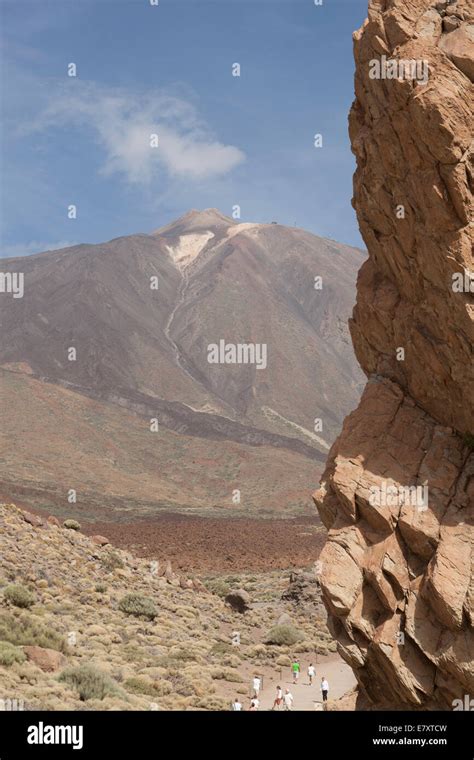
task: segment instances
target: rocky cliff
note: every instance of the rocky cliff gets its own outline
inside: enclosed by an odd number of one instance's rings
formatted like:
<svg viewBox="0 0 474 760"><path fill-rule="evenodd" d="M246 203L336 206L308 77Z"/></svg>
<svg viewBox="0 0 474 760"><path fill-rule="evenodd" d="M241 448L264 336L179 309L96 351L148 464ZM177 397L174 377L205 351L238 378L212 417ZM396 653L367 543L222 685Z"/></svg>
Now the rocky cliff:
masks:
<svg viewBox="0 0 474 760"><path fill-rule="evenodd" d="M350 113L350 137L358 165L354 180L354 205L370 257L359 272L357 302L350 325L356 355L369 380L359 406L346 420L341 435L333 446L315 501L330 535L321 557L321 586L340 653L355 671L361 694L376 707L452 709L453 700L474 693L474 577L473 573L474 513L474 422L472 217L474 182L473 152L474 6L472 0L452 3L429 0L370 0L367 20L354 37L356 99Z"/></svg>

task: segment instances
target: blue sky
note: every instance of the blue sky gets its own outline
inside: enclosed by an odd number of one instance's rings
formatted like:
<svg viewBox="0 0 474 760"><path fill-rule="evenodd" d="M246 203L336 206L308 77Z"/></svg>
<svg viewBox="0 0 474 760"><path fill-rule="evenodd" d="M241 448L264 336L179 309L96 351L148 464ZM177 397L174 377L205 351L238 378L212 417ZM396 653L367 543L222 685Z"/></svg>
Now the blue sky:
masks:
<svg viewBox="0 0 474 760"><path fill-rule="evenodd" d="M193 208L216 207L230 216L234 205L241 206L241 221L295 223L320 235L356 245L362 245L351 204L353 163L347 132L347 115L353 96L352 31L361 25L367 12L367 0L323 0L322 7L309 0L159 0L158 7L145 0L0 0L1 24L1 198L0 256L14 256L81 242L98 242L127 234L151 231ZM323 134L323 148L313 147L314 134ZM67 206L77 206L77 219L68 219ZM66 75L69 63L76 63L77 77ZM240 63L241 77L232 77L232 64ZM159 147L150 147L150 134L158 134Z"/></svg>

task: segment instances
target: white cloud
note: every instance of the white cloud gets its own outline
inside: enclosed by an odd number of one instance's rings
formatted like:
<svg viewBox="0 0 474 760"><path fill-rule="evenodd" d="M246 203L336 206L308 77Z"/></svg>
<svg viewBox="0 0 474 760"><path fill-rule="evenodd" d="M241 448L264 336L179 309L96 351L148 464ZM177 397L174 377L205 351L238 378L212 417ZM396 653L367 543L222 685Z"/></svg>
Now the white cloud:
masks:
<svg viewBox="0 0 474 760"><path fill-rule="evenodd" d="M60 249L76 245L78 243L65 240L61 241L55 242L48 242L32 241L28 243L21 244L3 245L0 248L0 257L5 258L11 258L29 255L37 253Z"/></svg>
<svg viewBox="0 0 474 760"><path fill-rule="evenodd" d="M85 128L91 130L94 138L105 152L104 162L100 168L101 174L110 175L120 172L131 183L149 183L159 173L165 171L173 177L201 180L222 175L230 171L245 159L244 153L237 147L220 143L213 136L208 126L200 119L194 106L182 99L164 95L158 92L145 94L118 89L105 88L97 85L73 80L51 97L47 107L22 132L41 131L64 126ZM150 147L151 134L158 134L159 147Z"/></svg>

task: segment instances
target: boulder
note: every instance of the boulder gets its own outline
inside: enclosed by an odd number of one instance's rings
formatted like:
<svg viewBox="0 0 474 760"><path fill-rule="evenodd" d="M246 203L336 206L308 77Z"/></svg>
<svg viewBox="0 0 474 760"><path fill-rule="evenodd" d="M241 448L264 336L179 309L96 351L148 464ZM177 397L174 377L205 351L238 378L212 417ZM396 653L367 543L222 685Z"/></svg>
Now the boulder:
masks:
<svg viewBox="0 0 474 760"><path fill-rule="evenodd" d="M39 647L40 646L24 646L23 650L29 661L33 662L38 667L45 672L53 672L58 670L66 664L66 657L58 651L52 649Z"/></svg>
<svg viewBox="0 0 474 760"><path fill-rule="evenodd" d="M91 541L97 545L100 546L104 546L110 544L109 540L105 537L100 535L95 535L91 537Z"/></svg>
<svg viewBox="0 0 474 760"><path fill-rule="evenodd" d="M237 589L239 590L232 591L225 596L225 601L233 610L238 612L243 613L250 609L251 601L251 597L246 591L242 589Z"/></svg>
<svg viewBox="0 0 474 760"><path fill-rule="evenodd" d="M202 582L201 580L197 578L193 578L192 581L193 587L195 591L202 593L209 594L210 592Z"/></svg>
<svg viewBox="0 0 474 760"><path fill-rule="evenodd" d="M294 625L293 621L291 617L288 613L282 613L277 619L275 624L278 625Z"/></svg>
<svg viewBox="0 0 474 760"><path fill-rule="evenodd" d="M324 609L320 584L316 574L309 572L291 572L289 583L281 597L282 601L291 602L297 604L299 608L304 608L307 613L325 617ZM289 615L285 613L279 619L278 624L282 624L279 620L286 617L285 623L292 622Z"/></svg>
<svg viewBox="0 0 474 760"><path fill-rule="evenodd" d="M443 36L440 47L457 67L474 83L474 23L467 23L463 24L460 19L452 16L444 20L444 28L450 33Z"/></svg>
<svg viewBox="0 0 474 760"><path fill-rule="evenodd" d="M23 511L23 518L26 522L34 527L40 527L44 525L44 522L42 518L34 514L27 511Z"/></svg>

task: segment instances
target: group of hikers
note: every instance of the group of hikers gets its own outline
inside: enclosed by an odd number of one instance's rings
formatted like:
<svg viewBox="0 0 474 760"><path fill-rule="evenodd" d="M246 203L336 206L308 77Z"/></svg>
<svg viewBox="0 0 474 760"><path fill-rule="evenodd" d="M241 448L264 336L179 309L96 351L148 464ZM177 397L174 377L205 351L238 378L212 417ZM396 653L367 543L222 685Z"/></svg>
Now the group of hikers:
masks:
<svg viewBox="0 0 474 760"><path fill-rule="evenodd" d="M293 707L294 698L289 688L282 689L279 684L276 688L276 695L271 710L282 710L291 711ZM253 677L251 690L253 694L248 711L258 711L260 704L259 696L262 685L262 680L260 676L256 675ZM301 672L301 668L299 660L295 659L292 663L291 668L293 685L297 685ZM320 684L323 706L326 707L328 698L329 686L327 679L323 675ZM315 666L310 662L307 669L308 681L308 685L312 686L316 673ZM237 696L232 704L232 711L242 711L244 707Z"/></svg>

